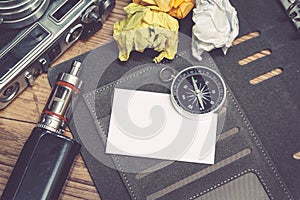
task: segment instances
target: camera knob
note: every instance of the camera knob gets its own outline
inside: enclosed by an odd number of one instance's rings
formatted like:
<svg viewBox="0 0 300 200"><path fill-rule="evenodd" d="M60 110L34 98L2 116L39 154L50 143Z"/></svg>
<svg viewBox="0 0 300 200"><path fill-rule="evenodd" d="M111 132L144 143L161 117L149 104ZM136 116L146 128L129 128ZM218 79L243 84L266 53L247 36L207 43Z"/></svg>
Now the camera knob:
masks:
<svg viewBox="0 0 300 200"><path fill-rule="evenodd" d="M16 96L19 91L20 87L20 84L17 82L16 82L12 84L7 87L4 91L0 93L0 102L5 102L3 103L11 101Z"/></svg>
<svg viewBox="0 0 300 200"><path fill-rule="evenodd" d="M76 41L81 35L83 31L83 25L81 24L77 24L77 25L70 29L70 30L65 39L65 42L68 44L70 44Z"/></svg>
<svg viewBox="0 0 300 200"><path fill-rule="evenodd" d="M101 17L98 13L94 12L93 12L89 14L89 18L95 22L97 22L102 21Z"/></svg>
<svg viewBox="0 0 300 200"><path fill-rule="evenodd" d="M92 22L97 22L102 20L101 17L99 7L95 5L91 6L84 12L84 13L81 18L81 21L84 23L88 24Z"/></svg>

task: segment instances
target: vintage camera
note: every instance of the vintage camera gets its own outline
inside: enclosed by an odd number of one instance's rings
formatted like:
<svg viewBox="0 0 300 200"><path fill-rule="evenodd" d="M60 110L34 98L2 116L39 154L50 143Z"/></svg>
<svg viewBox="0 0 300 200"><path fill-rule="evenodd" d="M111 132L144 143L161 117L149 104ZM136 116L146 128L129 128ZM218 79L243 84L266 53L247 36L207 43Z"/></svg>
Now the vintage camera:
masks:
<svg viewBox="0 0 300 200"><path fill-rule="evenodd" d="M86 39L101 28L103 22L107 17L115 5L115 0L20 0L12 0L8 1L0 1L0 97L0 109L4 108L20 93L28 86L32 86L36 77L40 74L47 71L51 63L70 47L73 43L79 39Z"/></svg>

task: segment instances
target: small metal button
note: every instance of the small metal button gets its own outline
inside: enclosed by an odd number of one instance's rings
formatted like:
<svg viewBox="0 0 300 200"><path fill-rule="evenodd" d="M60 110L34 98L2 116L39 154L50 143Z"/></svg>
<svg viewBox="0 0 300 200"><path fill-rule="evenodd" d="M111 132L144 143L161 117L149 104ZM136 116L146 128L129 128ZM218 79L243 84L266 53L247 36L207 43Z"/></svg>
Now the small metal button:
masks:
<svg viewBox="0 0 300 200"><path fill-rule="evenodd" d="M39 62L41 66L41 70L43 70L40 72L47 72L48 70L48 65L47 67L48 64L46 59L45 58L41 58L37 61Z"/></svg>
<svg viewBox="0 0 300 200"><path fill-rule="evenodd" d="M27 82L30 86L33 86L34 84L34 77L30 72L26 72L25 74L25 78Z"/></svg>

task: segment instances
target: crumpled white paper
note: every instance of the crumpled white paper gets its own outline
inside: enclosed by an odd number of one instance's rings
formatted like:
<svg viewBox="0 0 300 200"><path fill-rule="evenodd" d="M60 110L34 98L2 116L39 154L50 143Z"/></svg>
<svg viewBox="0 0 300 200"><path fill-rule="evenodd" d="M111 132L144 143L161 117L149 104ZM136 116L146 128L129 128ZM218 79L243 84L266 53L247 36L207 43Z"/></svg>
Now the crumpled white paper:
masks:
<svg viewBox="0 0 300 200"><path fill-rule="evenodd" d="M237 16L237 12L234 7L230 4L229 0L196 0L196 7L193 11L193 20L195 23L192 30L193 31L192 40L192 52L194 57L201 60L201 54L205 51L210 51L216 48L222 48L224 55L238 34L239 30L239 24Z"/></svg>

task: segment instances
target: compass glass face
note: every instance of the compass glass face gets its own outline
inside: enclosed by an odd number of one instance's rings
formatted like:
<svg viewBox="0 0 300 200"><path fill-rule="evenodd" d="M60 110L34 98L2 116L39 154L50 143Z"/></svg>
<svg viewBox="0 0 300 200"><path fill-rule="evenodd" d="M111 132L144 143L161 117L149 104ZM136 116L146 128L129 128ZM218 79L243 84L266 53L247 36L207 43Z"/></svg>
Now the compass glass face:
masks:
<svg viewBox="0 0 300 200"><path fill-rule="evenodd" d="M173 82L171 90L173 103L178 107L189 113L194 114L204 114L216 111L223 103L225 99L225 85L223 79L215 72L205 67L197 66L199 67L190 67L180 72L175 78Z"/></svg>

